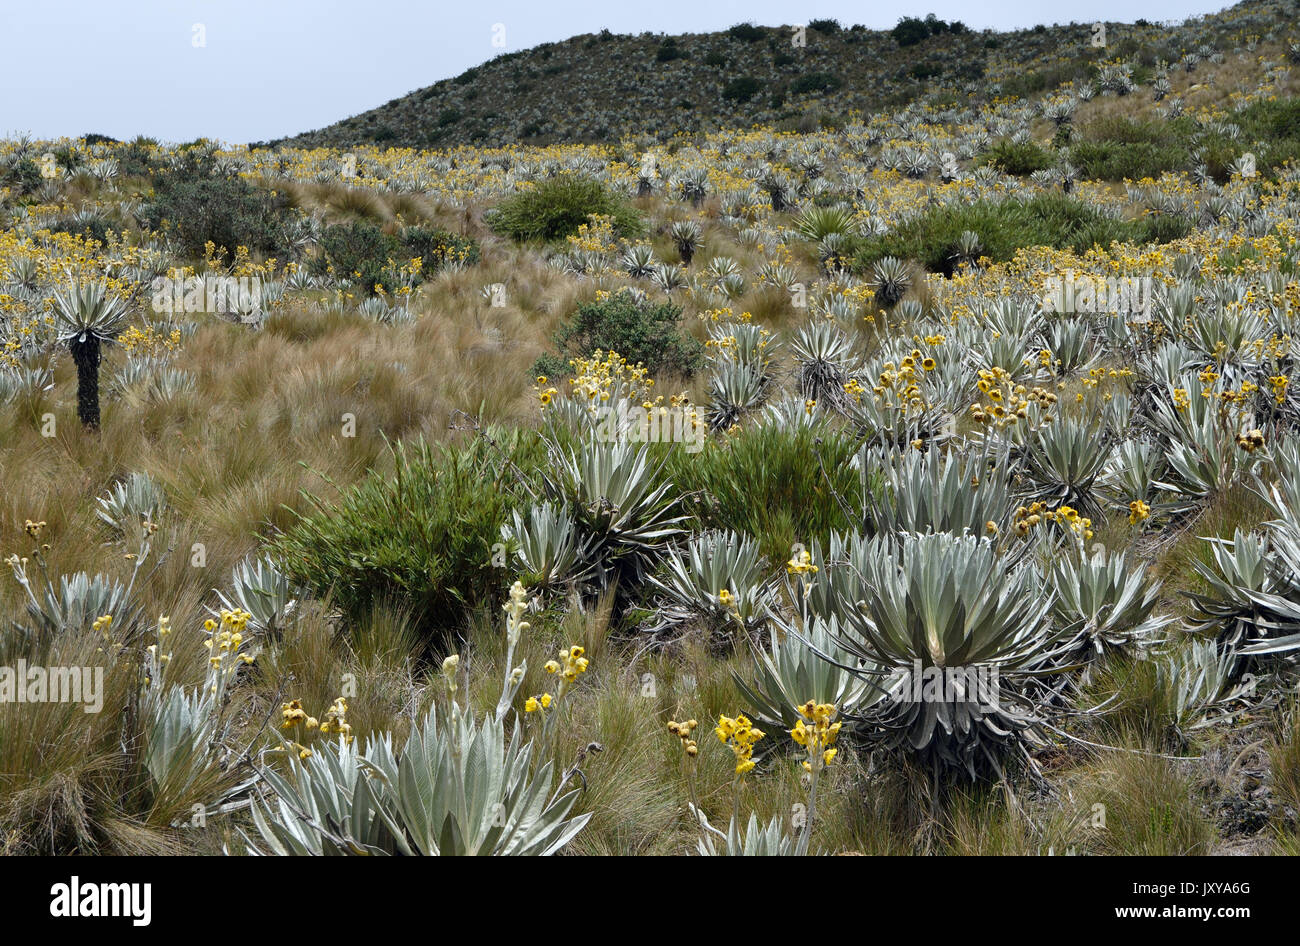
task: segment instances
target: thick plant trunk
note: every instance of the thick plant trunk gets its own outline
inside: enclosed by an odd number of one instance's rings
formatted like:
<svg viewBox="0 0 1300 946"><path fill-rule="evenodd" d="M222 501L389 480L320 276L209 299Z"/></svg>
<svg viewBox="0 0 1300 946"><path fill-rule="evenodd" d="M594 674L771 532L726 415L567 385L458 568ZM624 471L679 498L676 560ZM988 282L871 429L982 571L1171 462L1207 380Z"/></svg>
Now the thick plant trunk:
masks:
<svg viewBox="0 0 1300 946"><path fill-rule="evenodd" d="M96 430L100 424L99 385L99 368L101 357L101 341L96 335L88 333L81 339L74 338L70 343L70 350L77 370L78 388L78 416L84 427Z"/></svg>

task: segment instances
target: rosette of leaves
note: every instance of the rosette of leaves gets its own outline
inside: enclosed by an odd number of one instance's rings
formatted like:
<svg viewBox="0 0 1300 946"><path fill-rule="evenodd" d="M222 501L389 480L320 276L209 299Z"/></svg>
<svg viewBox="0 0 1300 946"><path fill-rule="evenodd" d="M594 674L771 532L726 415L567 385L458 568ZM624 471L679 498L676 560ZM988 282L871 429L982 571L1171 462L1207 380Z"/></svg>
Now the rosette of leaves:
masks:
<svg viewBox="0 0 1300 946"><path fill-rule="evenodd" d="M733 531L711 530L688 538L682 548L670 550L666 555L661 569L649 582L663 597L655 624L647 630L656 633L695 620L718 636L738 630L748 637L758 633L770 616L774 601L774 591L766 575L767 566L754 539Z"/></svg>

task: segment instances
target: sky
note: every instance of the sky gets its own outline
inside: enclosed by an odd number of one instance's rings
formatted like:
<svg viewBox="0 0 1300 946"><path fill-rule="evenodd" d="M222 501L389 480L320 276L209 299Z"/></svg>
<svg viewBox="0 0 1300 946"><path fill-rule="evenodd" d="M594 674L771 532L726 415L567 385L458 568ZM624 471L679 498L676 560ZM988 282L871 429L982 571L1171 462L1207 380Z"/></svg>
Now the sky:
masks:
<svg viewBox="0 0 1300 946"><path fill-rule="evenodd" d="M907 15L960 19L973 29L1018 29L1042 23L1184 19L1222 9L1229 0L1092 0L1088 3L936 0L899 4L842 0L655 0L649 3L558 0L448 2L439 0L0 0L0 35L6 42L0 71L0 138L23 132L38 138L73 137L93 132L125 140L141 133L169 143L211 137L230 144L272 139L325 126L461 72L496 55L607 28L616 33L707 33L741 22L781 26L825 17L885 30Z"/></svg>

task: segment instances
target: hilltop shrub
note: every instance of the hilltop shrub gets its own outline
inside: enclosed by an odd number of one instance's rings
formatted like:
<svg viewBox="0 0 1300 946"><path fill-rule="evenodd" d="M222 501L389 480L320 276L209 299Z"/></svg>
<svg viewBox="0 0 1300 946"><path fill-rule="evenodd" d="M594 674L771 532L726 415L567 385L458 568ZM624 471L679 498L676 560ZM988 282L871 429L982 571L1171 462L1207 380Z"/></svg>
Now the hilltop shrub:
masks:
<svg viewBox="0 0 1300 946"><path fill-rule="evenodd" d="M731 26L726 32L733 38L746 42L756 42L761 40L766 37L766 32L761 28L748 23L742 23Z"/></svg>
<svg viewBox="0 0 1300 946"><path fill-rule="evenodd" d="M600 301L579 304L573 318L560 326L553 338L561 354L545 356L535 366L535 373L559 377L569 372L568 359L575 357L588 357L596 351L615 351L633 364L641 363L653 374L667 372L689 377L697 370L702 360L702 347L698 341L681 331L682 308L670 303L653 304L639 303L630 293L622 292Z"/></svg>
<svg viewBox="0 0 1300 946"><path fill-rule="evenodd" d="M504 445L513 467L481 437L464 446L431 445L421 440L392 447L394 471L391 475L372 470L332 502L307 494L311 508L272 542L272 550L292 578L333 600L348 615L357 617L380 604L409 608L416 623L426 632L460 626L471 610L490 602L501 592L501 573L491 565L492 544L498 541L500 526L514 506L520 469L529 474L538 467L543 452L538 440L529 434L494 437Z"/></svg>
<svg viewBox="0 0 1300 946"><path fill-rule="evenodd" d="M521 191L509 197L490 213L488 221L494 230L519 242L530 241L551 242L572 234L594 214L606 215L613 218L614 232L620 236L630 236L640 232L642 226L640 218L635 210L605 189L600 182L584 177L565 176L538 182L535 187Z"/></svg>
<svg viewBox="0 0 1300 946"><path fill-rule="evenodd" d="M1082 252L1097 244L1108 246L1111 242L1158 243L1180 238L1191 229L1190 221L1173 216L1145 217L1130 221L1112 218L1084 202L1059 194L1041 194L1029 200L981 201L968 205L943 205L929 208L886 233L859 242L855 266L862 273L878 260L888 255L920 262L928 271L952 274L961 234L968 229L979 236L983 254L996 262L1010 260L1021 247L1045 246Z"/></svg>

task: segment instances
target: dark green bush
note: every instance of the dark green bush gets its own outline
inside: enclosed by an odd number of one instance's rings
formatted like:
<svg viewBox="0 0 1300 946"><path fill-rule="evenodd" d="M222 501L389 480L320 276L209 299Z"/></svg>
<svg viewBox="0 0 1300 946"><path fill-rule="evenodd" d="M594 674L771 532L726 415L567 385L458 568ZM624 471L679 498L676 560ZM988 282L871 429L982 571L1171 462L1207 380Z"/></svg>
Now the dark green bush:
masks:
<svg viewBox="0 0 1300 946"><path fill-rule="evenodd" d="M884 255L917 261L929 271L950 275L956 267L954 259L962 232L969 230L979 235L983 254L996 262L1009 260L1022 247L1045 246L1082 252L1097 244L1106 246L1115 241L1142 243L1168 241L1186 235L1192 223L1180 217L1146 217L1131 221L1111 218L1093 206L1061 194L1040 194L1029 200L980 201L969 205L934 206L900 224L888 233L859 242L854 266L863 273Z"/></svg>
<svg viewBox="0 0 1300 946"><path fill-rule="evenodd" d="M1119 181L1124 179L1137 180L1146 177L1157 177L1164 172L1184 169L1190 166L1190 150L1186 140L1169 124L1118 117L1097 119L1080 128L1077 137L1070 150L1070 159L1086 179Z"/></svg>
<svg viewBox="0 0 1300 946"><path fill-rule="evenodd" d="M545 356L534 366L536 374L559 377L569 373L568 358L587 357L596 351L615 351L632 364L642 363L652 374L667 372L689 377L697 370L702 360L702 347L697 340L681 331L682 308L669 303L653 304L637 302L629 292L619 292L601 301L579 304L573 318L560 326L553 339L561 354Z"/></svg>
<svg viewBox="0 0 1300 946"><path fill-rule="evenodd" d="M388 234L376 225L364 221L327 226L321 237L322 256L317 258L315 268L317 272L325 271L329 265L339 277L357 280L368 294L373 294L375 285L381 285L387 293L396 288L389 262L399 267L418 257L422 260L421 275L429 278L449 263L474 264L480 260L480 249L474 240L439 229L417 225L406 228L397 235Z"/></svg>
<svg viewBox="0 0 1300 946"><path fill-rule="evenodd" d="M1005 138L997 140L982 158L981 163L995 167L1007 174L1018 176L1026 176L1035 171L1051 168L1055 163L1055 156L1032 141L1017 143Z"/></svg>
<svg viewBox="0 0 1300 946"><path fill-rule="evenodd" d="M6 168L0 168L0 187L9 187L18 195L28 194L36 190L40 185L42 178L40 166L30 158L25 157Z"/></svg>
<svg viewBox="0 0 1300 946"><path fill-rule="evenodd" d="M656 51L656 61L661 62L666 62L681 59L688 58L687 53L676 45L675 40L668 39Z"/></svg>
<svg viewBox="0 0 1300 946"><path fill-rule="evenodd" d="M151 229L165 229L183 257L201 258L209 241L233 258L238 247L245 246L252 252L285 259L290 253L284 238L291 211L289 202L282 192L276 195L237 176L225 177L210 175L205 158L195 158L180 170L155 176L155 196L143 207L143 221Z"/></svg>
<svg viewBox="0 0 1300 946"><path fill-rule="evenodd" d="M722 97L727 100L739 103L746 103L762 90L762 82L755 78L746 76L736 78L726 85L722 92Z"/></svg>
<svg viewBox="0 0 1300 946"><path fill-rule="evenodd" d="M852 523L836 498L836 492L848 505L859 492L859 476L849 465L859 443L849 435L833 430L755 425L726 440L709 440L702 451L693 455L679 450L669 451L667 472L681 493L699 492L701 503L687 505L694 508L703 528L739 529L757 539L765 556L776 566L788 560L793 542L827 541L830 531L861 527L861 523Z"/></svg>
<svg viewBox="0 0 1300 946"><path fill-rule="evenodd" d="M399 241L374 224L363 222L330 225L322 233L320 243L323 253L317 269L324 269L326 263L331 266L338 277L356 280L368 294L373 294L375 285L382 285L387 292L393 289L392 278L385 273L390 259L400 263L406 255Z"/></svg>
<svg viewBox="0 0 1300 946"><path fill-rule="evenodd" d="M765 31L761 28L748 23L735 24L727 30L728 35L735 39L747 42L754 42L762 40L766 35Z"/></svg>
<svg viewBox="0 0 1300 946"><path fill-rule="evenodd" d="M641 220L635 210L605 189L601 183L589 178L566 175L537 183L533 188L518 192L505 200L489 214L488 221L495 231L518 241L536 240L545 242L561 239L576 232L594 214L613 216L615 233L623 237L641 232Z"/></svg>
<svg viewBox="0 0 1300 946"><path fill-rule="evenodd" d="M842 87L843 83L841 79L833 74L822 72L814 72L800 76L791 83L789 90L791 94L803 94L811 92L832 92Z"/></svg>
<svg viewBox="0 0 1300 946"><path fill-rule="evenodd" d="M327 594L348 615L356 618L380 603L410 609L415 622L426 634L459 627L473 608L493 603L510 577L492 565L492 545L499 541L499 529L520 494L519 470L530 477L542 460L543 449L534 434L496 436L511 464L482 437L465 446L430 445L421 440L393 447L394 474L371 471L332 502L307 494L310 509L271 542L271 549L291 577L319 594Z"/></svg>

